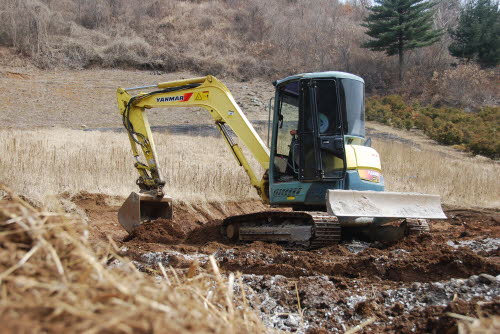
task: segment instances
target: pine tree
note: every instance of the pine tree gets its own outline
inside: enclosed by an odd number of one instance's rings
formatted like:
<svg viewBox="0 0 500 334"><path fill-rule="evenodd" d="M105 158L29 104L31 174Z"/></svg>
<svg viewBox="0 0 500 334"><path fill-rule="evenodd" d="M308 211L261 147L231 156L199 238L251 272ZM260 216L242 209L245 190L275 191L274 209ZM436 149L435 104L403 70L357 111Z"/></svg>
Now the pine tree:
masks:
<svg viewBox="0 0 500 334"><path fill-rule="evenodd" d="M449 32L454 41L449 47L450 55L470 61L474 60L484 67L494 67L500 63L500 15L499 2L490 0L474 0L466 3L460 15L458 25L456 29Z"/></svg>
<svg viewBox="0 0 500 334"><path fill-rule="evenodd" d="M371 12L365 20L364 26L368 28L366 34L375 39L373 39L361 45L374 51L384 51L388 56L399 55L399 77L401 81L403 77L404 57L405 51L430 45L438 41L443 33L439 30L433 29L433 19L435 3L431 1L413 0L375 0L376 5L368 8Z"/></svg>

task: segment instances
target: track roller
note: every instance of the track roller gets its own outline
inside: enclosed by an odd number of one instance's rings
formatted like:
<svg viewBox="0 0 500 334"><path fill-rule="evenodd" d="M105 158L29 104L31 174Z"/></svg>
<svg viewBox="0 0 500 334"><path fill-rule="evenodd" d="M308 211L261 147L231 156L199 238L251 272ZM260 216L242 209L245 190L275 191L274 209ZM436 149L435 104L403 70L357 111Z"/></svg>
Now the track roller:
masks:
<svg viewBox="0 0 500 334"><path fill-rule="evenodd" d="M405 233L407 236L418 235L430 232L430 227L427 220L425 219L407 219L405 220L406 224L406 229Z"/></svg>

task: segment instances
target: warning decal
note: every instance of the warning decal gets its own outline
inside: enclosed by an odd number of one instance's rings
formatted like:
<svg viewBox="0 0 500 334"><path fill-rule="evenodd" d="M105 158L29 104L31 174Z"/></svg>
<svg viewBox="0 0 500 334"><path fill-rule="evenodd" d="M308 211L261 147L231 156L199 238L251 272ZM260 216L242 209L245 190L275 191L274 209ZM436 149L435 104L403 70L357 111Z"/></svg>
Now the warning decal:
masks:
<svg viewBox="0 0 500 334"><path fill-rule="evenodd" d="M209 95L209 91L202 91L204 92L200 92L196 93L195 98L195 100L200 101L204 100L208 100Z"/></svg>

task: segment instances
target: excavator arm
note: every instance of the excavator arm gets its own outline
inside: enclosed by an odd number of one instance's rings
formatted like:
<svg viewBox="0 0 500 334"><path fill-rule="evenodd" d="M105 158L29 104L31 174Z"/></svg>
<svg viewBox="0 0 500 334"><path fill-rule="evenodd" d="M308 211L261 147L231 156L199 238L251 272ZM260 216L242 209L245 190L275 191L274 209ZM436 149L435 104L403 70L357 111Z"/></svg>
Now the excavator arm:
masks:
<svg viewBox="0 0 500 334"><path fill-rule="evenodd" d="M212 117L230 149L240 166L244 168L250 179L251 184L255 187L264 202L268 203L267 185L268 187L267 173L259 180L240 147L232 138L230 131L231 129L244 144L266 172L269 167L270 154L268 149L239 107L227 87L215 77L209 75L204 77L160 83L152 86L138 87L126 89L120 88L117 92L119 110L128 134L133 154L136 161L134 166L138 170L139 176L137 183L142 192L160 198L164 196L163 188L165 183L161 174L154 141L145 110L152 108L187 107L197 106L206 109ZM147 93L141 93L134 96L130 94L132 91L146 88L154 90ZM145 161L141 161L141 151Z"/></svg>

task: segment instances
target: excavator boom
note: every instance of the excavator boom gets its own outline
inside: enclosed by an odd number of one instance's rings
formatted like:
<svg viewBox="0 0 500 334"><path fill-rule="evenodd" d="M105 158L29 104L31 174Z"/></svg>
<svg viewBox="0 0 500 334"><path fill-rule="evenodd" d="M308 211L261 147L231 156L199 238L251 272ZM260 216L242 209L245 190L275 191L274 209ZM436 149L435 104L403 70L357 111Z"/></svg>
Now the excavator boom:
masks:
<svg viewBox="0 0 500 334"><path fill-rule="evenodd" d="M215 77L209 75L204 77L160 83L156 85L126 89L120 88L117 92L117 99L124 126L128 134L132 151L136 160L134 165L140 175L136 183L141 189L140 193L132 193L119 211L119 222L129 233L145 219L172 218L172 211L171 198L165 195L163 188L165 183L162 177L154 141L145 110L152 108L183 107L197 106L206 109L212 117L239 165L244 167L252 185L256 188L263 201L268 202L266 177L259 179L246 158L242 150L232 137L231 129L246 146L265 171L269 168L269 150L239 107L227 87ZM153 91L132 96L131 92L140 89L149 89Z"/></svg>

